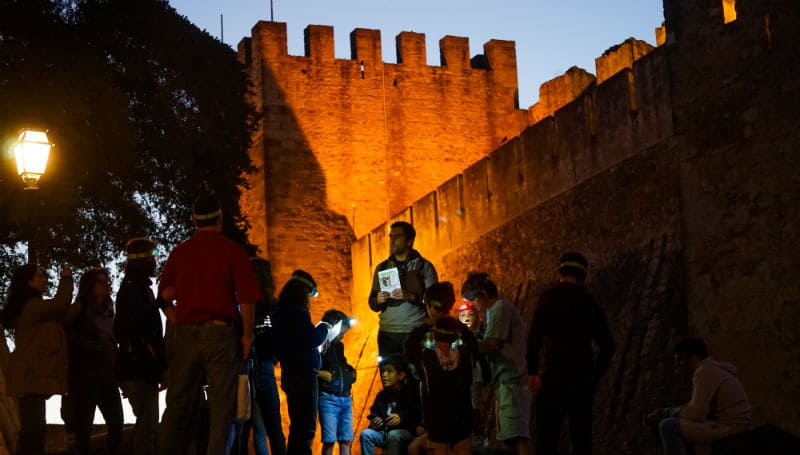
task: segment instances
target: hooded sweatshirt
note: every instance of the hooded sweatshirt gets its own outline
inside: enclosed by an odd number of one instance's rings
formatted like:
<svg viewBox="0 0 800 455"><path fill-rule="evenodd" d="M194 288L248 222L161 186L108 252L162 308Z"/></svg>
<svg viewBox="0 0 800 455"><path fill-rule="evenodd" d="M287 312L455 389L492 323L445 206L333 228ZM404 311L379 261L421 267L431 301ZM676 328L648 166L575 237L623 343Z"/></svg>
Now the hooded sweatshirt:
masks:
<svg viewBox="0 0 800 455"><path fill-rule="evenodd" d="M709 420L715 420L722 426L726 427L733 433L749 429L751 422L751 408L743 386L736 376L737 369L730 362L721 362L707 356L695 371L692 378L693 388L691 401L681 408L679 416L683 419L698 422Z"/></svg>

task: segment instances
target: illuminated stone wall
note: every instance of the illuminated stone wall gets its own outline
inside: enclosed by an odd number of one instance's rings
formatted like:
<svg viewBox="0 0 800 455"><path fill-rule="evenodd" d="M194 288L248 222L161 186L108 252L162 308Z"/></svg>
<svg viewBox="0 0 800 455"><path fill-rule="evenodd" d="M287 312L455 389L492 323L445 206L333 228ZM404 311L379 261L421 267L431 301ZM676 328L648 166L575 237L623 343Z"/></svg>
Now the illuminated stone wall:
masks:
<svg viewBox="0 0 800 455"><path fill-rule="evenodd" d="M593 277L589 284L606 306L618 345L612 369L601 384L596 410L598 453L659 453L655 440L639 426L640 419L650 408L688 400L688 378L676 378L665 355L676 340L688 334L706 337L715 356L735 362L752 401L756 423L770 422L800 434L800 411L792 404L800 391L796 378L800 373L800 292L797 259L800 255L800 129L800 108L800 61L797 57L800 11L788 1L736 3L736 20L725 23L723 2L666 1L665 44L633 62L631 70L619 71L599 84L574 71L559 82L580 95L523 132L360 239L353 245L354 303L366 292L371 268L386 255L386 225L396 219L412 220L419 230L418 248L437 265L442 279L452 280L458 287L469 270L486 269L496 277L504 294L515 301L524 314L530 315L540 290L553 280L554 260L566 249L584 250L592 263Z"/></svg>
<svg viewBox="0 0 800 455"><path fill-rule="evenodd" d="M296 264L319 276L324 297L315 302L315 315L334 305L359 317L361 323L345 339L351 362L361 370L354 392L354 421L358 432L366 422L362 415L380 386L374 366L377 317L365 306L372 270L388 253L387 226L397 219L411 220L420 232L416 246L457 288L467 271L480 268L491 271L505 293L529 316L539 291L552 280L553 261L565 249L583 250L593 263L591 286L607 307L619 348L597 406L599 453L658 453L655 443L637 424L648 408L686 399L686 382L674 376L663 356L673 341L687 334L707 336L717 356L737 362L753 402L756 417L800 433L800 411L791 404L798 391L798 314L800 187L798 172L800 71L797 53L799 11L787 1L666 1L666 26L657 29L659 47L651 51L642 43L631 39L599 56L595 76L577 67L542 86L539 102L527 111L515 109L516 70L491 78L492 50L469 61L461 38L442 40L445 67L427 67L420 34L401 35L399 64L382 63L378 31L360 29L353 32L353 60L334 59L330 28L309 26L306 57L286 56L283 24L259 24L240 46L240 57L249 64L263 118L253 155L260 172L242 203L254 227L250 237L277 266L279 283ZM496 89L496 105L474 92ZM736 8L736 20L725 23L723 6ZM495 42L508 63L511 54L506 42ZM412 169L427 173L427 178L403 179Z"/></svg>
<svg viewBox="0 0 800 455"><path fill-rule="evenodd" d="M493 40L484 45L484 54L470 59L468 38L448 36L439 40L441 66L427 66L424 34L404 32L397 36L397 63L384 63L379 30L356 29L351 35L352 58L335 58L332 27L312 25L305 29L305 56L288 56L285 23L259 22L239 47L240 59L247 64L254 84L253 100L262 113L251 154L258 170L241 202L252 223L251 239L272 262L278 283L283 282L294 268L306 268L319 280L322 294L315 312L320 313L329 306L349 304L350 276L350 246L353 240L497 147L528 125L526 111L518 109L516 56L514 42Z"/></svg>

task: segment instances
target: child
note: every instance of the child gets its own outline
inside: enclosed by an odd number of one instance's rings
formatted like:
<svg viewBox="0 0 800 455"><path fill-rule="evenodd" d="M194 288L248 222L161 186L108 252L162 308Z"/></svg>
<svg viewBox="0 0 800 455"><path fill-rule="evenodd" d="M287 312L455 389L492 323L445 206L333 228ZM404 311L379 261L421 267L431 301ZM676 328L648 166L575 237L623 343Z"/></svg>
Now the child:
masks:
<svg viewBox="0 0 800 455"><path fill-rule="evenodd" d="M455 301L454 289L448 281L432 285L426 292L423 300L430 318L428 322L411 333L406 342L406 350L410 362L414 365L422 380L423 426L427 436L426 449L430 455L461 454L471 454L472 407L470 391L473 379L473 368L477 352L477 341L468 327L448 315Z"/></svg>
<svg viewBox="0 0 800 455"><path fill-rule="evenodd" d="M419 408L418 397L405 385L409 367L403 356L399 354L394 354L380 364L383 389L376 397L370 409L370 426L361 432L360 437L361 446L363 455L372 455L376 446L384 449L383 453L387 455L397 455L405 453L408 445L412 439L416 428L419 422Z"/></svg>
<svg viewBox="0 0 800 455"><path fill-rule="evenodd" d="M327 346L323 344L322 368L317 373L319 384L319 400L318 404L322 443L323 443L322 455L332 455L334 444L338 441L340 449L340 455L349 455L351 443L353 439L351 386L356 381L356 370L348 364L344 354L344 346L341 340L349 327L350 319L342 311L331 309L324 314L322 320L334 327L341 322L341 331Z"/></svg>

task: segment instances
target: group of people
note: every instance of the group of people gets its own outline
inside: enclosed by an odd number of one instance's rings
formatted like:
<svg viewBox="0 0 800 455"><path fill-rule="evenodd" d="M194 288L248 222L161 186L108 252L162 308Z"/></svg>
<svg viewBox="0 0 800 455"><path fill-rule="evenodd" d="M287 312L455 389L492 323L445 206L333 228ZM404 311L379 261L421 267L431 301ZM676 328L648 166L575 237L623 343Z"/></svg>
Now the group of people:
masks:
<svg viewBox="0 0 800 455"><path fill-rule="evenodd" d="M458 320L451 316L456 298L451 282L438 282L435 267L412 248L417 233L408 222L396 222L390 226L390 257L376 267L368 305L379 315L378 349L384 361L381 368L384 391L377 396L371 410L369 427L360 434L362 452L369 455L377 445L389 454L468 454L476 444L487 444L485 422L472 420L493 416L494 438L515 454L530 454L530 409L535 409L535 454L558 455L563 422L568 421L572 454L587 455L592 453L592 409L596 385L611 364L615 344L603 310L585 286L590 264L581 253L569 252L560 257L557 268L558 283L542 292L534 309L529 328L513 303L500 297L497 286L486 273L470 273L461 286L461 305L457 308ZM702 338L689 338L679 342L674 351L678 363L692 374L693 391L690 403L681 407L655 410L645 421L658 427L665 455L683 455L693 445L699 454L719 439L751 429L750 404L732 365L712 359ZM485 437L473 439L474 429ZM486 401L486 388L493 399Z"/></svg>
<svg viewBox="0 0 800 455"><path fill-rule="evenodd" d="M222 235L220 205L214 197L204 193L192 204L196 232L172 251L161 273L156 294L151 290L156 268L156 244L147 238L134 238L127 243L125 273L114 304L108 272L98 267L83 272L74 304L72 270L64 267L54 299L43 300L47 279L41 268L31 264L15 269L0 320L14 334L15 348L6 371L7 392L18 399L21 428L15 454L44 454L46 398L57 393L63 395L62 416L69 431L75 431L78 452L87 455L95 408L100 408L107 425L108 454L187 454L194 443L210 455L247 453L247 435L251 427L256 454L310 454L319 416L323 455L331 455L337 443L341 454L348 455L354 439L351 389L358 376L344 355L343 337L354 320L338 309L327 310L319 324L312 323L309 307L318 287L310 273L296 269L275 298L269 262L248 256L242 247ZM603 311L584 285L589 263L579 252L562 255L557 267L559 283L542 293L528 325L512 302L500 297L497 286L487 273L471 273L460 287L460 306L456 308L456 292L451 282L439 282L435 267L413 248L416 233L411 223L397 222L390 226L390 257L376 267L368 304L379 315L378 346L382 389L371 404L366 428L359 435L362 453L370 455L379 446L385 454L470 454L475 444L476 410L484 417L493 411L496 425L495 438L516 454L530 454L530 413L535 396L536 454L557 455L563 420L568 420L574 454L591 454L593 395L598 380L610 365L615 346ZM706 443L747 428L750 408L740 384L730 372L695 345L679 347L698 375L711 374L686 409L651 414L650 420L658 419L668 455L680 453L686 442ZM253 392L250 419L237 419L237 377L248 373ZM136 415L133 437L123 441L120 387ZM290 423L288 438L283 435L275 366L279 363ZM159 424L158 391L166 386L166 408ZM719 418L709 430L709 411L713 400ZM167 320L165 330L159 310Z"/></svg>
<svg viewBox="0 0 800 455"><path fill-rule="evenodd" d="M473 429L481 432L480 420L494 412L495 432L492 436L515 454L530 454L530 414L532 399L536 393L536 454L558 454L562 422L566 416L569 421L574 453L585 454L591 451L591 410L596 381L610 365L614 346L603 311L583 285L589 264L580 253L568 253L562 257L558 267L559 283L542 294L534 312L530 329L514 304L500 295L496 284L487 273L470 273L461 286L460 297L462 303L455 312L456 293L451 282L437 282L436 268L412 247L417 233L408 222L396 222L390 226L390 257L376 267L369 302L371 310L379 312L378 348L381 358L388 359L388 377L383 377L385 387L397 387L391 379L396 375L403 377L401 388L410 387L419 404L407 403L401 408L422 411L404 418L373 412L370 428L360 435L362 450L369 454L373 445L385 447L389 454L402 453L469 454L475 444L487 444L487 438L473 438ZM381 439L374 434L381 425L389 428ZM409 362L407 366L398 364L397 355ZM545 358L544 366L540 370L540 354ZM494 399L485 400L487 388ZM396 274L399 280L385 279ZM375 412L381 408L376 398ZM419 418L409 425L408 418Z"/></svg>

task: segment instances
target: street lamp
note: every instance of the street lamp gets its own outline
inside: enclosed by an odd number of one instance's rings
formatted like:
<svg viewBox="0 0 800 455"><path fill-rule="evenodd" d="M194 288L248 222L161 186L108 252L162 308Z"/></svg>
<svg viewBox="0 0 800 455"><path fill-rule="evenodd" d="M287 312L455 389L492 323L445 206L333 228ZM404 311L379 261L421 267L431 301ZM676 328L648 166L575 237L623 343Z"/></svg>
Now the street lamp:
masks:
<svg viewBox="0 0 800 455"><path fill-rule="evenodd" d="M26 185L24 189L29 190L38 189L37 183L45 171L50 151L53 145L50 143L46 132L32 129L23 129L20 133L14 147L14 153L16 158L18 173L21 178Z"/></svg>

